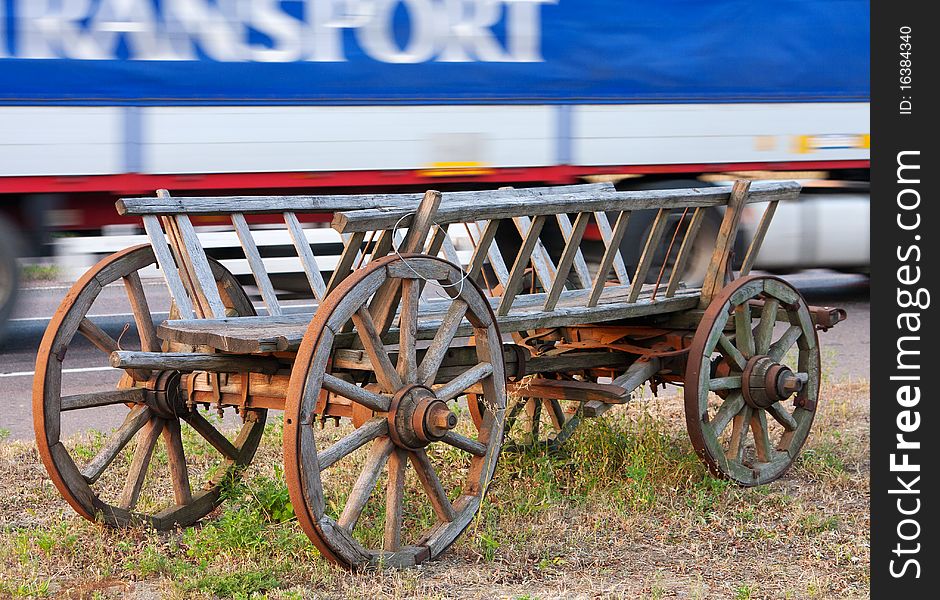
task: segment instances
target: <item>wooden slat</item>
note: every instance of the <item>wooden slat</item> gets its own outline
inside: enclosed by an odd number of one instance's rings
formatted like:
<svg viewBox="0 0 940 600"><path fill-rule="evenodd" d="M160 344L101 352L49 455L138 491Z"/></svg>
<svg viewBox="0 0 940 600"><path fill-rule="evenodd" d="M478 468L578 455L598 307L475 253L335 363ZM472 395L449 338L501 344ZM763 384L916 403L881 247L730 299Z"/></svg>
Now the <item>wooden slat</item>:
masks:
<svg viewBox="0 0 940 600"><path fill-rule="evenodd" d="M582 289L587 289L591 287L592 281L588 267L579 245L574 259L574 267ZM557 214L557 220L565 242L569 244L572 234L573 228L568 214L564 213Z"/></svg>
<svg viewBox="0 0 940 600"><path fill-rule="evenodd" d="M193 226L187 215L177 215L175 219L181 235L186 255L183 260L188 260L194 280L194 284L198 284L197 294L204 298L209 309L208 315L220 318L225 316L225 308L220 296L210 265Z"/></svg>
<svg viewBox="0 0 940 600"><path fill-rule="evenodd" d="M621 256L620 249L620 243L626 230L630 217L631 212L625 211L619 214L613 230L607 243L607 247L599 265L592 287L591 295L588 300L588 307L596 307L606 284L607 276L611 267L614 262L616 257Z"/></svg>
<svg viewBox="0 0 940 600"><path fill-rule="evenodd" d="M132 272L123 278L123 282L134 317L143 351L160 351L161 343L157 335L147 299L139 276L137 272Z"/></svg>
<svg viewBox="0 0 940 600"><path fill-rule="evenodd" d="M293 212L285 212L283 216L298 255L300 259L312 291L317 300L322 301L326 294L326 286L312 250L299 221Z"/></svg>
<svg viewBox="0 0 940 600"><path fill-rule="evenodd" d="M536 239L535 246L531 258L531 262L536 275L542 286L543 290L549 290L555 277L556 269L546 249L540 239ZM513 219L517 229L523 239L527 237L528 232L532 225L532 220L527 216L520 216Z"/></svg>
<svg viewBox="0 0 940 600"><path fill-rule="evenodd" d="M666 297L672 297L675 293L681 281L682 274L691 255L693 254L695 246L695 241L705 217L707 209L700 208L696 208L694 212L688 228L684 236L675 262L672 269L666 292Z"/></svg>
<svg viewBox="0 0 940 600"><path fill-rule="evenodd" d="M747 203L752 182L740 180L734 184L716 241L716 245L702 286L700 304L704 309L715 295L724 285L728 258L734 243L744 205Z"/></svg>
<svg viewBox="0 0 940 600"><path fill-rule="evenodd" d="M314 212L329 213L344 210L397 206L414 207L422 198L423 194L404 194L316 195L268 196L186 197L155 198L151 197L123 198L116 202L117 212L122 215L152 215L184 213L189 214L229 214L235 212L246 214L255 214L293 212ZM444 194L444 200L472 203L481 198L507 198L522 197L530 200L561 193L596 193L614 190L613 183L598 183L548 187L501 190L481 190L450 192Z"/></svg>
<svg viewBox="0 0 940 600"><path fill-rule="evenodd" d="M471 257L467 272L469 278L479 283L481 279L482 269L487 257L491 257L492 248L495 247L494 241L499 225L499 221L489 221L482 230L477 240L477 245ZM500 282L504 285L508 277L508 273L505 279L500 278Z"/></svg>
<svg viewBox="0 0 940 600"><path fill-rule="evenodd" d="M544 304L544 310L549 311L554 309L563 290L570 271L580 251L580 244L590 218L591 212L579 213L571 231L560 259L554 281Z"/></svg>
<svg viewBox="0 0 940 600"><path fill-rule="evenodd" d="M497 244L490 244L487 250L487 256L489 263L501 285L505 288L509 278L509 272L500 250ZM481 237L487 228L493 223L499 224L500 220L491 220L487 221L475 221L476 225ZM481 245L479 241L477 245Z"/></svg>
<svg viewBox="0 0 940 600"><path fill-rule="evenodd" d="M542 229L546 220L545 216L538 216L533 220L513 265L511 272L500 303L497 310L498 315L503 316L509 313L513 301L521 286L524 273L537 242Z"/></svg>
<svg viewBox="0 0 940 600"><path fill-rule="evenodd" d="M602 240L606 246L609 246L612 235L612 230L606 211L596 211L594 214ZM621 254L617 253L614 257L613 267L616 275L621 284L626 285L630 283L629 275ZM591 287L590 283L585 287Z"/></svg>
<svg viewBox="0 0 940 600"><path fill-rule="evenodd" d="M453 243L447 233L447 226L441 226L436 228L436 232L443 232L443 236L441 240L441 248L446 259L459 267L463 267L457 251Z"/></svg>
<svg viewBox="0 0 940 600"><path fill-rule="evenodd" d="M728 203L732 187L717 186L706 188L620 192L576 193L544 195L535 202L531 198L484 196L471 202L442 203L435 220L439 225L477 220L501 219L525 216L556 215L563 212L567 213L605 211L633 211L650 209L723 206ZM396 206L385 209L371 209L335 212L332 226L341 233L387 229L396 225L403 228L408 227L413 219L411 208ZM754 182L747 203L797 199L800 189L799 183L785 181Z"/></svg>
<svg viewBox="0 0 940 600"><path fill-rule="evenodd" d="M179 312L182 318L194 318L194 308L181 279L158 217L146 214L143 218L143 223L159 266L163 274Z"/></svg>
<svg viewBox="0 0 940 600"><path fill-rule="evenodd" d="M749 274L756 260L765 237L771 223L779 201L773 201L769 203L764 212L746 253L739 275L741 277L745 276Z"/></svg>
<svg viewBox="0 0 940 600"><path fill-rule="evenodd" d="M352 234L343 234L344 244L344 249L334 270L327 287L327 294L334 289L351 273L353 265L361 259L362 255L362 244L365 238L366 232L357 232Z"/></svg>
<svg viewBox="0 0 940 600"><path fill-rule="evenodd" d="M633 302L638 298L641 291L668 222L668 218L670 213L670 209L660 209L657 214L653 223L632 281L630 295L628 301Z"/></svg>
<svg viewBox="0 0 940 600"><path fill-rule="evenodd" d="M401 244L397 246L399 254L405 254L419 252L424 249L428 234L434 224L436 212L439 208L442 196L440 192L433 190L429 190L415 211L416 215L408 229L408 232ZM395 315L395 307L400 296L401 279L389 278L375 293L369 307L380 334L384 334L390 327Z"/></svg>
<svg viewBox="0 0 940 600"><path fill-rule="evenodd" d="M282 311L270 278L265 268L259 251L244 215L239 213L231 214L231 219L253 276L270 315L281 315Z"/></svg>

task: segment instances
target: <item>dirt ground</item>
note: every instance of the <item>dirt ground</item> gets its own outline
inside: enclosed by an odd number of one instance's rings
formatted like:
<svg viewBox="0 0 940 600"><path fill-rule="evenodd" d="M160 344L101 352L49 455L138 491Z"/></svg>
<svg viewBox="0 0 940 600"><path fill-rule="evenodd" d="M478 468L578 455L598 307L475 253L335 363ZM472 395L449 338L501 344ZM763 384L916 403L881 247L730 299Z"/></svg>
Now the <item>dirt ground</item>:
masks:
<svg viewBox="0 0 940 600"><path fill-rule="evenodd" d="M109 531L76 516L49 482L32 443L0 442L0 596L90 598L566 598L852 598L869 596L869 387L866 381L824 381L817 423L801 458L783 478L767 486L742 490L708 476L690 449L678 397L665 397L618 408L580 428L563 454L503 454L492 489L477 520L442 559L414 569L347 573L328 564L315 551L291 519L273 519L255 506L256 493L230 500L195 529L163 533L141 529ZM245 476L248 488L283 493L277 432L268 437Z"/></svg>

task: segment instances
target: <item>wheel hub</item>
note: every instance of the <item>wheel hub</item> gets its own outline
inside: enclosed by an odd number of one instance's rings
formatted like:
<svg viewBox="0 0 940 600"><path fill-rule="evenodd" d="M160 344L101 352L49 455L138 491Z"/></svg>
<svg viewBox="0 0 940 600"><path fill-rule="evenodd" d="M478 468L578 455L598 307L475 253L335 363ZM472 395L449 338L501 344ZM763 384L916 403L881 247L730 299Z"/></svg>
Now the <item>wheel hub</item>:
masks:
<svg viewBox="0 0 940 600"><path fill-rule="evenodd" d="M147 382L146 404L158 415L165 418L174 418L181 414L189 412L186 402L187 398L182 383L182 374L178 371L161 371L154 374Z"/></svg>
<svg viewBox="0 0 940 600"><path fill-rule="evenodd" d="M742 391L745 402L753 408L766 409L776 402L783 400L802 390L806 378L793 372L790 368L775 361L770 357L765 355L759 355L751 358L748 362L742 374Z"/></svg>
<svg viewBox="0 0 940 600"><path fill-rule="evenodd" d="M459 419L449 408L445 402L437 398L429 388L418 385L411 385L402 389L393 397L388 414L389 432L390 437L395 444L403 448L417 449L442 438L449 431L455 428Z"/></svg>

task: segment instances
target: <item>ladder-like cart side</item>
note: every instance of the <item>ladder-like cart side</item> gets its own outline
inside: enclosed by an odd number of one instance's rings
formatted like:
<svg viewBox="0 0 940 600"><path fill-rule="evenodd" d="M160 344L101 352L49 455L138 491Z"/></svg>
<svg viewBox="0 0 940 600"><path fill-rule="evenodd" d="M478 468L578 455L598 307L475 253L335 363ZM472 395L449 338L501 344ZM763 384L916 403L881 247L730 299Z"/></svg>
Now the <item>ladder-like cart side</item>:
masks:
<svg viewBox="0 0 940 600"><path fill-rule="evenodd" d="M747 486L773 481L791 465L807 437L815 413L820 375L817 329L831 327L845 316L839 309L809 307L798 292L779 278L748 275L778 203L798 196L799 186L792 182L738 183L731 187L617 193L609 184L421 195L241 198L174 198L161 190L157 198L120 200L119 212L141 216L151 244L122 251L100 262L76 283L51 322L39 352L34 387L34 417L40 454L58 490L81 515L116 527L144 521L160 529L194 523L220 504L224 484L252 460L262 436L267 409L284 410L284 472L299 524L326 558L350 568L375 563L409 565L436 557L459 536L476 514L493 473L508 427L517 422L526 431L520 442L560 447L582 421L626 401L646 381L684 385L687 425L694 447L713 473ZM317 304L315 310L297 314L280 303L245 215L281 214ZM203 250L191 219L205 214L230 218L268 314L259 317L237 279ZM62 393L63 360L77 333L104 352L111 367L124 370L118 389L68 395ZM74 410L112 410L122 404L129 408L125 420L89 460L79 459L62 440L62 416ZM121 280L134 318L141 350L127 350L89 316L96 298ZM707 210L725 208L702 286L688 287L681 280ZM304 235L304 213L333 212L333 227L343 238L339 256L316 256ZM217 453L215 467L196 492L184 448L184 424ZM631 214L643 210L656 212L637 265L626 265L619 250ZM169 319L155 327L140 271L157 265L173 299ZM731 252L743 210L759 202L765 208L737 274L731 272ZM169 500L162 504L142 492L158 438L166 447ZM231 439L197 409L208 406L240 415L241 430ZM589 265L582 242L589 225L596 225L604 243L600 257ZM551 253L540 237L549 221L556 222L565 242L560 254ZM351 422L351 431L335 441L316 431L327 420ZM510 250L497 244L499 225L512 224L520 242ZM462 467L443 472L438 456L449 452ZM369 498L380 479L385 487L384 501ZM359 521L383 519L381 535ZM352 482L338 475L351 465L360 473ZM98 483L104 477L123 479L117 486ZM458 231L471 247L459 251ZM466 397L467 411L454 403Z"/></svg>

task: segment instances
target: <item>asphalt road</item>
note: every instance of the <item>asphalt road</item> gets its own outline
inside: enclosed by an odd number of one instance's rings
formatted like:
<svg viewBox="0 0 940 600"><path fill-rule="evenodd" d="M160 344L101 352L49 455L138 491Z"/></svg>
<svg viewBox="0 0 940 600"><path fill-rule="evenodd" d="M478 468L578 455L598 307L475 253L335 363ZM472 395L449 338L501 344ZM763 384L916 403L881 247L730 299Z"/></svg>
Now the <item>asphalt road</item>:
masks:
<svg viewBox="0 0 940 600"><path fill-rule="evenodd" d="M35 360L42 336L49 320L69 288L69 284L52 284L23 288L14 317L0 346L0 431L12 439L33 439L31 399ZM870 364L870 325L868 278L863 276L844 275L825 271L810 271L786 277L802 290L811 304L845 307L849 315L849 321L821 335L824 356L835 366L829 373L835 378L868 379ZM121 373L107 366L107 356L82 338L69 349L64 377L70 394L113 389ZM132 330L121 338L124 324L132 320L122 288L105 288L92 312L96 322L128 348L139 348ZM76 411L63 421L63 434L68 435L90 428L109 430L120 423L127 410L117 405L106 416L103 409L95 410L93 423L80 415L90 411ZM147 282L147 292L156 323L165 319L168 301L161 281Z"/></svg>

